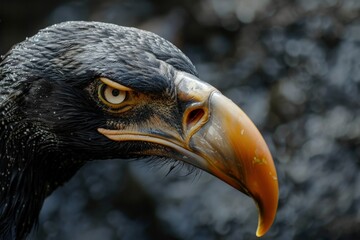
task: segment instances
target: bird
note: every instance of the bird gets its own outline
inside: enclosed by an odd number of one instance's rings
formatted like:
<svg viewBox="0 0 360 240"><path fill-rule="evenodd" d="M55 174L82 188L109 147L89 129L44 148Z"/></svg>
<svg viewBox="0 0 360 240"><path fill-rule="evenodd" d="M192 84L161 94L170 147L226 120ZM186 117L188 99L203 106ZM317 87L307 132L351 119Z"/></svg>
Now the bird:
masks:
<svg viewBox="0 0 360 240"><path fill-rule="evenodd" d="M43 202L55 189L69 181L80 168L90 161L112 159L155 159L160 162L169 159L186 163L209 173L254 199L259 212L256 236L263 236L269 229L274 221L278 204L278 183L275 165L268 147L259 131L246 114L234 103L214 87L200 79L198 72L189 58L170 42L153 33L135 28L100 22L70 21L49 26L14 46L1 58L0 65L0 239L25 239L36 225Z"/></svg>

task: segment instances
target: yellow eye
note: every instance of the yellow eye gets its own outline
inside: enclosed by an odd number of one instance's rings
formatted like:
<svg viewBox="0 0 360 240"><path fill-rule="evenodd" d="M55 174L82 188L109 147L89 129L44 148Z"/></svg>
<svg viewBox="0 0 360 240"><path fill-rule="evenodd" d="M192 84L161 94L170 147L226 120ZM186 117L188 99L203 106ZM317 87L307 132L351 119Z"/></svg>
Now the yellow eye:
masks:
<svg viewBox="0 0 360 240"><path fill-rule="evenodd" d="M112 108L116 108L120 106L125 100L127 95L127 91L120 90L107 85L103 83L99 85L98 92L98 96L101 101L107 105Z"/></svg>
<svg viewBox="0 0 360 240"><path fill-rule="evenodd" d="M125 111L132 107L128 104L130 103L125 104L125 100L128 101L128 94L133 90L129 88L111 80L110 79L101 77L100 79L99 77L100 83L98 86L98 98L105 104L114 110L118 112L119 111Z"/></svg>
<svg viewBox="0 0 360 240"><path fill-rule="evenodd" d="M99 88L99 94L102 99L111 104L116 105L121 104L126 98L127 93L128 92L117 89L116 89L104 84L102 84Z"/></svg>

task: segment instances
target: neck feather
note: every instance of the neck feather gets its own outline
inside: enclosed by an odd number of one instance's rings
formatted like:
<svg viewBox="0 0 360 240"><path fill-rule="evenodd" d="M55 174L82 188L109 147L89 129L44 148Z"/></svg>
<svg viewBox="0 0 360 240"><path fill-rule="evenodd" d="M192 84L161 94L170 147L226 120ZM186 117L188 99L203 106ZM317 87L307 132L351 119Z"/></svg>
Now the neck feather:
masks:
<svg viewBox="0 0 360 240"><path fill-rule="evenodd" d="M66 164L69 160L65 162L66 156L58 150L56 138L47 131L33 123L29 123L21 118L21 114L8 114L14 112L9 108L5 111L6 106L0 106L0 114L6 112L6 114L0 115L0 218L0 240L15 239L25 239L37 222L40 210L46 197L59 186L70 179L75 173L80 168L81 164Z"/></svg>

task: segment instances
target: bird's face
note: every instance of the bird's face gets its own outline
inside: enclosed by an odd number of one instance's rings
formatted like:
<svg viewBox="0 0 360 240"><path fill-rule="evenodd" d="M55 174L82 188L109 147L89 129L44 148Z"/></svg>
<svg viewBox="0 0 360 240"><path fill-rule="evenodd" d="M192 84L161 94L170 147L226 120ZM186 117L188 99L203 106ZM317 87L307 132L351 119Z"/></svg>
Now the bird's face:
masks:
<svg viewBox="0 0 360 240"><path fill-rule="evenodd" d="M33 79L27 87L27 92L21 108L28 119L40 125L56 139L60 150L82 160L155 156L174 159L188 163L204 170L214 175L253 198L259 210L259 223L257 235L261 236L269 229L275 217L278 198L278 187L276 171L270 152L262 136L244 112L215 88L199 79L191 62L174 46L157 36L146 32L104 24L69 23L47 29L28 41L26 48L29 57L22 65L32 73ZM40 58L36 54L41 55L44 59L40 62L34 58ZM43 46L35 46L40 41L47 44Z"/></svg>

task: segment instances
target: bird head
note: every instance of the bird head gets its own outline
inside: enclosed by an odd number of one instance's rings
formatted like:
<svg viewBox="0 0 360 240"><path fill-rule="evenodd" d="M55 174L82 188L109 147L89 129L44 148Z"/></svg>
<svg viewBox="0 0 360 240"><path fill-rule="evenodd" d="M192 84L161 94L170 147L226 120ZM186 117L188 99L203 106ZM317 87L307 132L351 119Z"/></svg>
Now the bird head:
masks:
<svg viewBox="0 0 360 240"><path fill-rule="evenodd" d="M17 45L4 56L0 65L1 101L3 119L10 115L4 110L12 108L17 117L8 118L8 122L16 123L11 131L18 126L24 136L18 138L30 138L26 131L37 131L37 151L47 152L47 158L54 158L55 170L66 164L80 164L97 159L119 159L153 157L163 159L167 158L185 162L210 173L254 199L259 211L258 237L264 235L273 223L276 213L278 198L278 185L276 172L270 152L262 136L252 122L241 109L212 86L200 80L194 66L182 52L169 42L150 32L103 23L87 22L67 22L46 28L34 36Z"/></svg>

